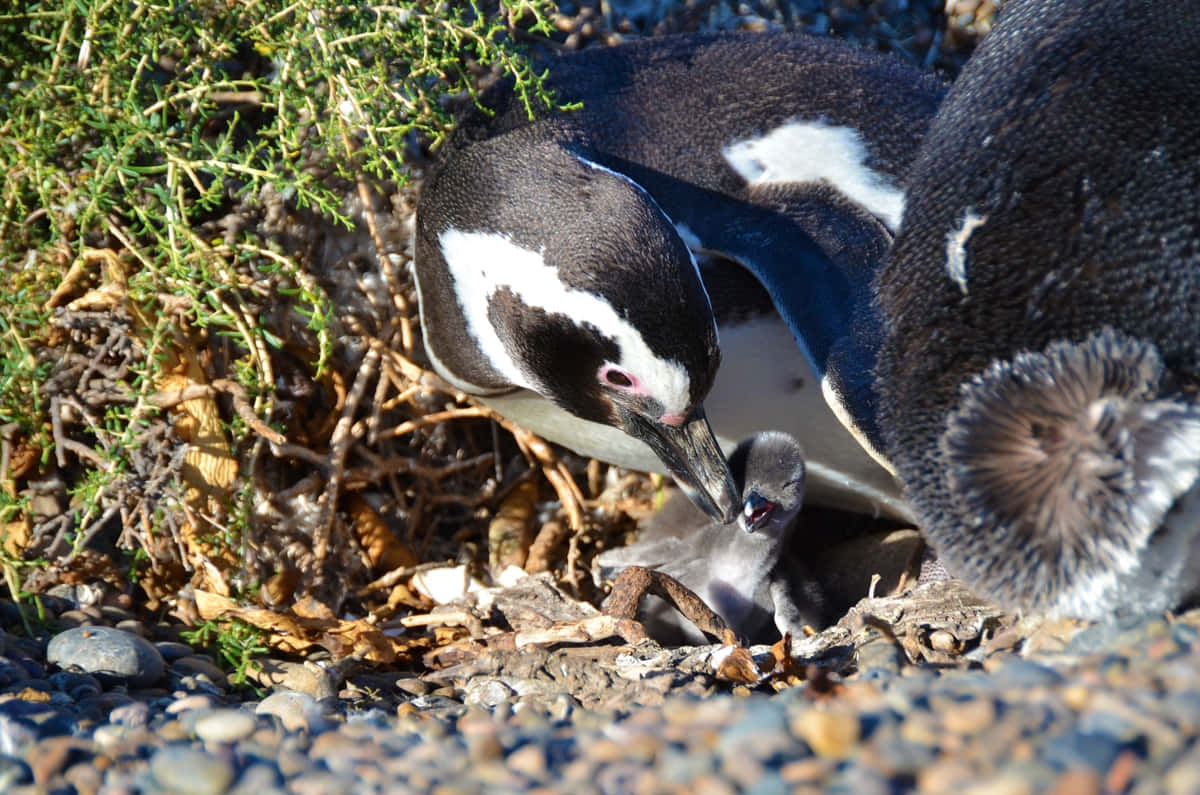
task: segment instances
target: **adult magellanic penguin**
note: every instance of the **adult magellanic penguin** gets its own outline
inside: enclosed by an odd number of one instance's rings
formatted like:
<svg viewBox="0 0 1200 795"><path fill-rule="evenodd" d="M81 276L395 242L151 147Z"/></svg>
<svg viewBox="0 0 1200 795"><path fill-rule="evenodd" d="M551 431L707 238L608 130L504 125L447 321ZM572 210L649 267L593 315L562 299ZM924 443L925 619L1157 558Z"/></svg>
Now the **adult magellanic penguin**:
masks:
<svg viewBox="0 0 1200 795"><path fill-rule="evenodd" d="M506 85L484 95L487 108L464 118L438 168L426 178L417 212L415 272L427 352L441 375L523 425L584 454L633 468L669 471L712 516L730 521L740 504L706 419L727 451L757 430L780 429L799 437L807 450L811 500L894 514L906 512L891 474L878 463L870 378L877 341L869 284L903 211L904 175L944 90L940 81L896 59L827 39L785 34L729 34L656 38L586 51L549 62L552 87L562 101L583 101L582 110L530 118Z"/></svg>
<svg viewBox="0 0 1200 795"><path fill-rule="evenodd" d="M880 356L877 385L886 447L921 523L946 568L984 595L1038 611L1089 618L1159 611L1186 601L1200 578L1200 186L1200 4L1163 5L1140 0L1013 0L952 87L933 124L915 164L900 234L878 282L886 339Z"/></svg>

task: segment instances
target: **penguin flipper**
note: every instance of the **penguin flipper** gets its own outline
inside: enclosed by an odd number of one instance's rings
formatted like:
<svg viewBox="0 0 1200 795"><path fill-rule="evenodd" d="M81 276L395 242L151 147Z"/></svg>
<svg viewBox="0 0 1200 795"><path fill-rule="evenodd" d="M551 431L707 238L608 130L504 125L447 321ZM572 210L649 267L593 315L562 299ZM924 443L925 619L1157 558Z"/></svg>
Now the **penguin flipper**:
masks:
<svg viewBox="0 0 1200 795"><path fill-rule="evenodd" d="M834 349L860 348L863 340L876 341L879 325L872 310L872 280L891 246L892 234L882 220L826 183L775 183L747 188L747 201L754 206L754 213L741 211L729 219L715 218L704 227L712 231L702 239L707 249L726 255L743 265L766 290L772 303L820 378L824 378L831 368L849 363L845 356L831 362ZM755 228L747 228L747 217Z"/></svg>

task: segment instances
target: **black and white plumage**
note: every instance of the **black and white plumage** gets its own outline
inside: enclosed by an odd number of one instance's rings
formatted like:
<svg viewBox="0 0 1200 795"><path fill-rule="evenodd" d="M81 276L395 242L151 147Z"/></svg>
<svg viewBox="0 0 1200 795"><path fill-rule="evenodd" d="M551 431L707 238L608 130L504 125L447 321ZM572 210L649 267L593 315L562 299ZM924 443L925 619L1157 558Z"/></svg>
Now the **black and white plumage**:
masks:
<svg viewBox="0 0 1200 795"><path fill-rule="evenodd" d="M804 625L818 625L822 606L816 589L799 600L793 595L795 572L782 573L775 568L804 500L805 465L802 447L790 436L776 432L764 432L740 443L728 460L741 495L741 509L734 521L725 524L709 522L689 503L674 498L650 520L637 543L603 553L597 559L602 575L610 576L627 567L635 565L661 570L692 590L721 616L736 634L753 642L772 642L788 631L798 636ZM664 643L701 645L706 642L702 633L670 605L656 597L648 597L640 615L650 635Z"/></svg>
<svg viewBox="0 0 1200 795"><path fill-rule="evenodd" d="M666 37L584 51L547 64L560 101L583 101L582 110L530 119L506 86L483 97L495 116L476 112L462 121L439 168L426 179L417 213L415 271L427 351L440 374L516 421L576 451L631 468L669 471L712 516L731 520L738 503L704 413L725 448L756 431L775 427L801 437L808 453L810 495L819 502L903 516L906 510L890 473L879 463L870 380L878 338L869 285L903 209L904 176L942 94L942 84L903 62L832 40L783 34Z"/></svg>
<svg viewBox="0 0 1200 795"><path fill-rule="evenodd" d="M1200 105L1194 82L1200 66L1200 6L1188 2L1163 15L1159 5L1137 0L1013 0L952 87L931 128L914 169L901 231L877 285L886 332L876 385L887 448L923 528L946 568L985 596L1047 613L1092 618L1161 611L1188 599L1200 579Z"/></svg>

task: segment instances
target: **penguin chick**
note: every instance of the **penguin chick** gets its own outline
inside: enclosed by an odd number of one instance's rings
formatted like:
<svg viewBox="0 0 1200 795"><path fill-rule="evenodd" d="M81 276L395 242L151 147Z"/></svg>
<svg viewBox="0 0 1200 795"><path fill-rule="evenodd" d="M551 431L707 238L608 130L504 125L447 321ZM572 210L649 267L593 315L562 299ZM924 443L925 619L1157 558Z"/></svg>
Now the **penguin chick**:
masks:
<svg viewBox="0 0 1200 795"><path fill-rule="evenodd" d="M736 635L754 642L772 642L771 629L797 634L805 624L814 623L820 605L795 604L788 578L777 575L776 564L803 503L805 476L804 454L798 442L787 434L766 431L741 442L729 458L729 466L742 497L742 507L735 521L724 524L709 522L697 509L677 494L652 520L637 543L601 554L597 560L604 576L612 576L628 566L638 565L662 571L688 587L725 620ZM642 608L642 618L650 634L664 643L694 645L707 643L702 633L665 601L651 596Z"/></svg>

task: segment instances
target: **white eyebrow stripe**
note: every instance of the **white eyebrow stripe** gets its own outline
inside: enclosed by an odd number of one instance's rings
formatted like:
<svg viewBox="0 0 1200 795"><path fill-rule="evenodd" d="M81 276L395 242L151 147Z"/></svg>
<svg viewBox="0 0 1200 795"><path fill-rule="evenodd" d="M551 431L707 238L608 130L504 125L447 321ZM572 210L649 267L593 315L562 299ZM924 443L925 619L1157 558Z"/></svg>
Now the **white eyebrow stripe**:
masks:
<svg viewBox="0 0 1200 795"><path fill-rule="evenodd" d="M515 385L545 394L545 386L535 382L536 377L517 362L498 335L488 315L489 300L500 290L507 289L523 303L551 314L566 315L577 325L587 324L614 341L620 349L620 366L629 370L642 381L648 392L663 404L664 413L685 413L690 403L690 377L682 364L655 356L638 330L618 315L606 298L593 293L570 288L559 278L557 269L545 263L541 253L521 247L502 234L464 231L450 228L440 234L439 241L444 260L453 278L468 330L492 365Z"/></svg>

